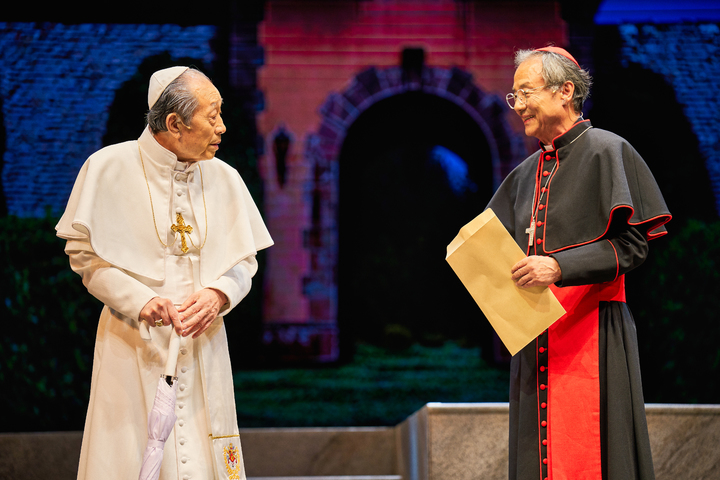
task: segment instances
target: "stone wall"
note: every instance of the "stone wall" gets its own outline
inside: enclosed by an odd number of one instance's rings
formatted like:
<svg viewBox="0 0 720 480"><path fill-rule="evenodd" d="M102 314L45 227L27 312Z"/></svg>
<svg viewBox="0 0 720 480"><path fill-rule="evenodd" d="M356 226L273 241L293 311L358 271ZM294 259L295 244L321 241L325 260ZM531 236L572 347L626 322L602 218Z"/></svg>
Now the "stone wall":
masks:
<svg viewBox="0 0 720 480"><path fill-rule="evenodd" d="M508 458L508 403L481 403L459 404L429 403L396 427L358 428L309 428L241 429L242 448L248 478L312 477L329 476L346 479L355 478L418 480L507 480ZM646 412L656 480L695 480L720 478L720 458L717 445L720 440L720 405L685 405L647 404ZM69 480L76 478L82 432L0 434L0 478Z"/></svg>
<svg viewBox="0 0 720 480"><path fill-rule="evenodd" d="M698 140L700 151L705 160L716 198L716 207L720 213L720 121L716 113L720 108L720 25L716 23L705 24L701 23L680 24L625 24L618 27L623 43L621 50L622 60L626 65L630 62L637 63L665 77L674 89L678 100L684 107L686 116L690 122ZM670 146L672 139L658 139L658 141L668 141ZM658 97L657 101L661 102L665 100Z"/></svg>
<svg viewBox="0 0 720 480"><path fill-rule="evenodd" d="M507 479L508 459L508 403L447 404L429 403L398 426L398 447L399 471L405 480L500 480ZM720 473L719 455L717 445L720 438L720 405L646 404L646 414L656 480L687 479L716 479Z"/></svg>
<svg viewBox="0 0 720 480"><path fill-rule="evenodd" d="M90 154L102 147L109 111L117 90L136 73L139 65L148 57L168 52L172 58L189 57L209 63L215 58L210 44L217 30L210 26L182 27L175 25L136 25L33 23L0 23L0 93L6 137L6 143L2 163L2 184L9 214L21 216L42 216L48 206L55 213L62 213L79 168Z"/></svg>

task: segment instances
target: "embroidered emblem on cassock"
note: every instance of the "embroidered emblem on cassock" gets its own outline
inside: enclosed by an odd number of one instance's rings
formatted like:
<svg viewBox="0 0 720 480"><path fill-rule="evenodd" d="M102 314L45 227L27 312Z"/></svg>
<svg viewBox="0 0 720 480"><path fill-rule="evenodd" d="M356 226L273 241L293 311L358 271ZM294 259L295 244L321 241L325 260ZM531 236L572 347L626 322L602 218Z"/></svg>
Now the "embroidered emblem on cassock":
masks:
<svg viewBox="0 0 720 480"><path fill-rule="evenodd" d="M223 453L225 464L226 469L230 480L240 480L240 475L239 452L238 447L231 443L223 449Z"/></svg>

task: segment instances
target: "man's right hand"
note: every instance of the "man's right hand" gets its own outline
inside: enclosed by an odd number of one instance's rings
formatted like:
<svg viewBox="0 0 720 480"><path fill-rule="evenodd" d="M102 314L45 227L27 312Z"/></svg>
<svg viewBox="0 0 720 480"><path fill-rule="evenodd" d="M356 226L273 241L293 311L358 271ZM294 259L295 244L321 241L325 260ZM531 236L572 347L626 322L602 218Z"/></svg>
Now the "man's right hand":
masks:
<svg viewBox="0 0 720 480"><path fill-rule="evenodd" d="M164 326L172 324L179 335L182 333L182 324L180 321L178 312L172 301L166 298L158 297L154 297L144 306L139 315L140 321L145 321L151 326L155 327Z"/></svg>
<svg viewBox="0 0 720 480"><path fill-rule="evenodd" d="M532 255L522 259L513 266L511 270L512 279L518 287L525 288L539 286L548 286L561 280L562 274L559 264L553 257Z"/></svg>

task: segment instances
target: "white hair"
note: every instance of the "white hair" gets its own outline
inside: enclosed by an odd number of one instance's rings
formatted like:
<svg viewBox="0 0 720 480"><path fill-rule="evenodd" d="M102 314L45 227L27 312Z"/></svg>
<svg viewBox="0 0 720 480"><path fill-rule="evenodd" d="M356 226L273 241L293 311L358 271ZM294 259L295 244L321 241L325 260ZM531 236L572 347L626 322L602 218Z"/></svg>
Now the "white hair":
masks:
<svg viewBox="0 0 720 480"><path fill-rule="evenodd" d="M146 115L146 120L153 133L167 131L166 120L167 116L175 112L185 124L189 125L191 121L199 102L194 93L190 87L193 80L198 79L209 79L205 74L198 70L193 68L189 68L175 79L167 86L158 99Z"/></svg>
<svg viewBox="0 0 720 480"><path fill-rule="evenodd" d="M585 100L588 98L592 84L592 78L588 71L581 68L569 59L559 54L551 52L532 50L518 50L515 55L515 66L517 67L522 63L531 58L536 57L540 57L542 62L542 70L541 74L546 86L551 87L561 87L565 82L570 81L575 87L572 100L573 108L577 114L582 112Z"/></svg>

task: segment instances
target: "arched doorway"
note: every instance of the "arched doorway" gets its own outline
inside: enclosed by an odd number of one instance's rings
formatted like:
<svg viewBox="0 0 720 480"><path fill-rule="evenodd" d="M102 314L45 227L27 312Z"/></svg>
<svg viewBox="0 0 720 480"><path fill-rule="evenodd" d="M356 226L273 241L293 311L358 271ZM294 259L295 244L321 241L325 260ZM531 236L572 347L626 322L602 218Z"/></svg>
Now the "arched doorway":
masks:
<svg viewBox="0 0 720 480"><path fill-rule="evenodd" d="M338 323L345 346L356 340L389 346L402 346L411 342L436 343L451 339L471 344L482 344L490 353L492 332L479 309L445 261L446 247L462 226L481 212L493 194L493 168L491 147L478 123L460 106L439 96L421 91L409 91L378 101L361 113L348 129L338 158L339 180Z"/></svg>
<svg viewBox="0 0 720 480"><path fill-rule="evenodd" d="M437 128L452 128L454 121L442 117L447 114L454 118L463 118L462 122L474 122L473 136L481 143L487 159L484 163L484 175L474 172L482 162L470 162L462 159L463 153L454 152L446 147L435 150L437 172L443 171L438 165L454 165L462 170L472 165L471 177L480 183L481 193L491 194L508 172L526 156L523 138L513 133L507 124L505 116L510 112L503 99L483 91L475 85L470 74L458 68L422 67L416 75L406 76L401 67L393 67L382 69L371 67L357 75L343 92L330 94L320 110L322 119L317 131L306 138L304 156L310 167L311 174L305 190L310 208L310 224L303 236L303 245L310 258L308 272L302 279L303 293L309 304L309 316L301 328L322 340L327 347L317 358L321 361L332 361L339 358L338 340L352 329L338 329L339 311L339 226L340 220L339 189L341 165L339 159L346 138L353 124L368 110L382 101L399 102L412 97L392 100L393 97L409 94L425 95L424 100L447 113L430 115ZM453 231L448 230L445 242L449 243L463 224L463 220L455 220ZM447 268L446 275L450 275L450 269L444 263L444 253L440 252L438 268ZM486 204L479 200L473 213L478 214ZM459 295L468 295L457 282L458 287ZM466 221L473 218L466 213Z"/></svg>

